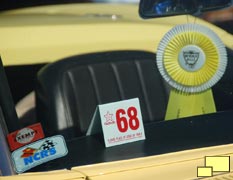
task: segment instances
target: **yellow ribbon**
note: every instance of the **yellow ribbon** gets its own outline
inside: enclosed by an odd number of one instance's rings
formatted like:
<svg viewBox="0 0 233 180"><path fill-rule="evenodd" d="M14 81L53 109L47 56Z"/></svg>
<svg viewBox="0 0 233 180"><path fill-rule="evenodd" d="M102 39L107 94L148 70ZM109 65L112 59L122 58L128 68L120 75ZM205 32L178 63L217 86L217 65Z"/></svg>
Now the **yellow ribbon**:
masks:
<svg viewBox="0 0 233 180"><path fill-rule="evenodd" d="M161 74L168 83L173 87L170 94L165 120L169 120L198 115L212 113L216 112L215 104L211 88L222 76L225 71L227 60L225 47L218 36L208 28L197 24L185 24L176 26L163 37L157 50L157 64Z"/></svg>
<svg viewBox="0 0 233 180"><path fill-rule="evenodd" d="M216 112L216 108L211 88L208 90L200 93L192 94L183 93L179 91L175 90L171 90L169 100L167 107L167 111L166 113L165 120L170 120L175 119L192 116L205 114L212 113Z"/></svg>

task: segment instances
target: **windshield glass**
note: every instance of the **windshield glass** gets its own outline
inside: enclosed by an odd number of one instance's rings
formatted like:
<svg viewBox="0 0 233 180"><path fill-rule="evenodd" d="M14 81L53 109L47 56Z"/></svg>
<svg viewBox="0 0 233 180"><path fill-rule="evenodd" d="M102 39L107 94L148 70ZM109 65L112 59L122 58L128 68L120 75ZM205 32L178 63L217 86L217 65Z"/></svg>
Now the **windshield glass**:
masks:
<svg viewBox="0 0 233 180"><path fill-rule="evenodd" d="M113 161L157 155L210 146L228 144L233 142L232 130L233 104L233 35L233 8L231 7L216 11L206 12L197 17L192 15L183 15L144 20L139 17L138 10L139 0L1 0L0 5L0 54L3 62L19 120L21 125L18 129L41 123L46 137L61 134L64 138L68 148L68 153L63 157L53 161L48 161L36 167L33 162L56 154L53 148L48 152L40 146L34 148L23 149L23 153L14 153L16 161L20 159L24 166L32 164L28 169L20 169L22 164L18 164L20 172L37 171L46 171ZM109 143L114 143L129 139L130 143L109 148L105 147L104 135L100 128L93 134L89 133L89 128L101 126L94 119L100 119L99 115L103 118L104 125L117 127L121 134L107 139ZM95 110L103 105L133 98L139 98L140 106L118 108L111 113L111 109L101 114L102 110ZM20 133L15 133L22 143L16 148L25 146L23 133L29 136L32 131L25 129ZM142 124L145 130L141 132L135 132L139 127L139 119L143 119ZM131 143L135 139L142 137L142 132L146 135L139 141ZM9 128L9 133L15 132L15 128ZM48 145L57 146L49 141ZM26 150L32 151L27 155ZM123 135L126 131L131 133Z"/></svg>

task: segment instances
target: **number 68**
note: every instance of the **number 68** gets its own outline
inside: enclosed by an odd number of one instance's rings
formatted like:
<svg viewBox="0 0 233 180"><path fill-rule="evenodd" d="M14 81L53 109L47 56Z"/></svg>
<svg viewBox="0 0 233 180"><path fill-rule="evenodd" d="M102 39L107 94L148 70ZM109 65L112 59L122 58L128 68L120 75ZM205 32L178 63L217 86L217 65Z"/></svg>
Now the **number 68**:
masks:
<svg viewBox="0 0 233 180"><path fill-rule="evenodd" d="M128 126L131 130L136 130L138 129L140 124L139 125L139 120L137 116L137 109L134 107L129 107L127 110L127 114L126 116L126 111L123 109L118 109L116 112L116 119L118 130L123 133L127 131L128 130ZM128 115L128 120L127 118Z"/></svg>

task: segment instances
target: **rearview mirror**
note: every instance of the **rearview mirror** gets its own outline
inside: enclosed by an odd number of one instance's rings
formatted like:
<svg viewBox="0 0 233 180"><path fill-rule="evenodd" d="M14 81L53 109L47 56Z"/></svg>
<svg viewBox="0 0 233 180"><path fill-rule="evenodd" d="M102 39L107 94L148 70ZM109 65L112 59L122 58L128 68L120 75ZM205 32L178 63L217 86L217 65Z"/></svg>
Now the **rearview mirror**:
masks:
<svg viewBox="0 0 233 180"><path fill-rule="evenodd" d="M228 7L232 4L232 0L141 0L140 3L139 9L139 13L142 18L148 18L159 17L170 16L186 14L193 14L208 11L220 9L227 7Z"/></svg>

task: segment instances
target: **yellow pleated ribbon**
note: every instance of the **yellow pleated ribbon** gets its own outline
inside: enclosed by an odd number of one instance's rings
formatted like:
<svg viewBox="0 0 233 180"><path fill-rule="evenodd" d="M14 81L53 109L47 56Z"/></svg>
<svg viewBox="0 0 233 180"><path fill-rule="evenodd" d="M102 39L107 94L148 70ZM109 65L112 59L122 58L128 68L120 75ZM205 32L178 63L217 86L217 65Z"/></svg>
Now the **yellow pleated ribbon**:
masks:
<svg viewBox="0 0 233 180"><path fill-rule="evenodd" d="M157 64L161 74L168 83L173 87L170 93L165 120L168 120L197 115L212 113L216 112L216 109L211 87L219 81L223 74L224 74L227 62L225 47L217 35L205 27L197 25L192 25L188 24L186 29L186 25L181 26L166 34L158 48L157 55ZM194 60L189 62L188 59Z"/></svg>
<svg viewBox="0 0 233 180"><path fill-rule="evenodd" d="M213 97L212 91L211 89L204 92L195 94L190 94L182 93L176 90L171 90L168 104L166 113L165 120L171 120L186 117L211 113L217 112L216 111L215 103Z"/></svg>

